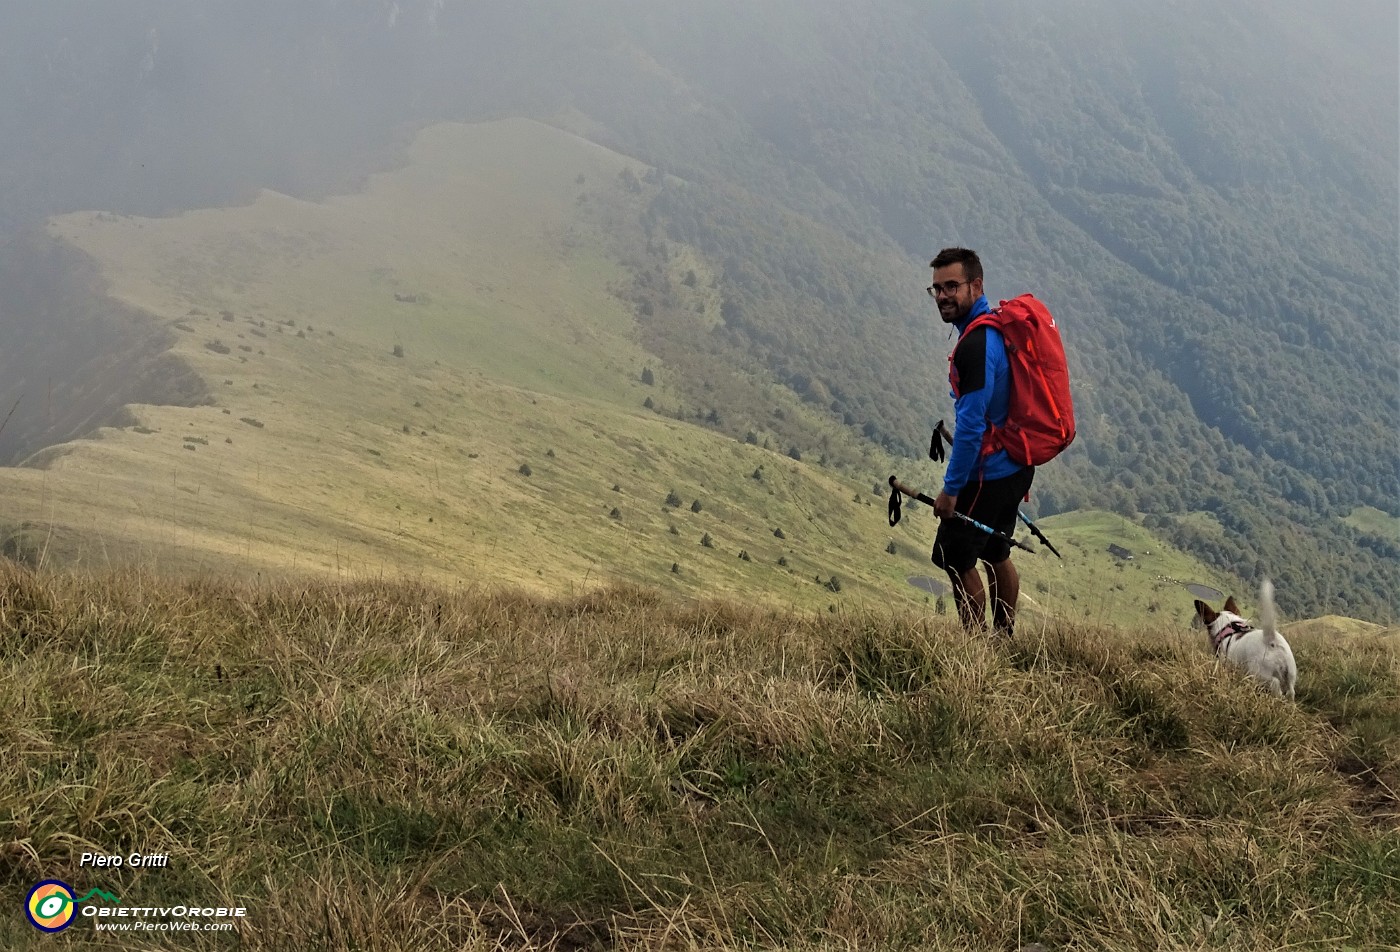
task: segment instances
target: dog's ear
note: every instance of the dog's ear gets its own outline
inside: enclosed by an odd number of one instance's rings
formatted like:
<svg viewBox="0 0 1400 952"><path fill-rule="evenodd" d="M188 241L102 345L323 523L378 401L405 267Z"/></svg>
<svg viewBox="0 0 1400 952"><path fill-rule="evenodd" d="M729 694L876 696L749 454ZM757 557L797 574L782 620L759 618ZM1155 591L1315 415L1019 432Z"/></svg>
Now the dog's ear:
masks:
<svg viewBox="0 0 1400 952"><path fill-rule="evenodd" d="M1223 610L1237 615L1242 614L1232 594L1226 601L1223 607Z"/></svg>
<svg viewBox="0 0 1400 952"><path fill-rule="evenodd" d="M1209 625L1219 614L1204 602L1200 600L1195 600L1194 605L1197 617L1201 620L1203 624Z"/></svg>

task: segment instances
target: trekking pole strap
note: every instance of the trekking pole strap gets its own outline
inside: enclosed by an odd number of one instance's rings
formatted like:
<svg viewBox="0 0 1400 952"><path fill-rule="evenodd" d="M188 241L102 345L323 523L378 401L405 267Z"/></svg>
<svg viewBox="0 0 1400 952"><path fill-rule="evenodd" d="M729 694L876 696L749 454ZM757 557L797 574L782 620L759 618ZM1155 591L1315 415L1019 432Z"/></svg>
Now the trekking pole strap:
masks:
<svg viewBox="0 0 1400 952"><path fill-rule="evenodd" d="M936 502L923 492L907 486L898 480L896 476L890 475L889 484L895 490L892 494L889 506L891 527L898 522L900 512L899 495L907 495L932 507ZM1033 554L1035 550L1011 536L1000 532L960 512L954 512L953 516L992 536Z"/></svg>

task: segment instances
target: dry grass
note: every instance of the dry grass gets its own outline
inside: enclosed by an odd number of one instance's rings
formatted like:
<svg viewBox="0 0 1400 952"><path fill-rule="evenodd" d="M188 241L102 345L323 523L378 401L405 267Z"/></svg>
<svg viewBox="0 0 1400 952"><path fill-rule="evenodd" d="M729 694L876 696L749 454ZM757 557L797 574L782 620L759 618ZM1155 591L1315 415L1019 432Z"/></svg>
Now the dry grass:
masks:
<svg viewBox="0 0 1400 952"><path fill-rule="evenodd" d="M245 905L250 915L235 936L188 934L124 940L80 922L58 938L42 937L16 915L0 918L0 946L37 948L73 942L104 948L435 949L1019 948L1035 940L1055 949L1384 948L1400 945L1400 809L1400 678L1393 640L1295 642L1303 677L1299 705L1284 705L1210 662L1202 645L1171 634L1047 624L1001 646L966 638L944 620L896 614L788 613L729 603L684 602L643 589L607 589L571 599L381 583L299 585L172 581L141 574L38 574L6 565L0 575L0 878L12 909L42 877L113 890L128 904L192 901ZM170 853L167 870L79 870L82 851Z"/></svg>

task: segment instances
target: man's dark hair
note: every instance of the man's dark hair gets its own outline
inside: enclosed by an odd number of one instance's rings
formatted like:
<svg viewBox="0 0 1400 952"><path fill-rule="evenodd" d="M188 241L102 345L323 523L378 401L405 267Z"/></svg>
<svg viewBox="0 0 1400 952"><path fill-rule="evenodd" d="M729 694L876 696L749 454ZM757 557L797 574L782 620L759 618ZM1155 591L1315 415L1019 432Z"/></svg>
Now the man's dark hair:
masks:
<svg viewBox="0 0 1400 952"><path fill-rule="evenodd" d="M974 281L983 278L983 269L979 257L976 252L966 248L958 247L949 247L940 251L930 263L930 267L937 269L961 263L964 267L964 272L968 281Z"/></svg>

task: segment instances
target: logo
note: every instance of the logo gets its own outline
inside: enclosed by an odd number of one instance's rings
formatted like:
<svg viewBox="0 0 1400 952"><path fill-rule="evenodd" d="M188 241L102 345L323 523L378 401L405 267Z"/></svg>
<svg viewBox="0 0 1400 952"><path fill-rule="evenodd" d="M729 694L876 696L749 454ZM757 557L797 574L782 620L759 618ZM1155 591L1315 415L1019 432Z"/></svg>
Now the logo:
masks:
<svg viewBox="0 0 1400 952"><path fill-rule="evenodd" d="M68 927L74 919L80 904L87 902L95 896L105 901L120 904L120 898L96 888L79 898L74 898L74 892L71 886L59 880L45 880L34 886L26 898L26 913L31 923L38 929L47 933L56 933ZM93 915L93 909L86 909L84 915Z"/></svg>
<svg viewBox="0 0 1400 952"><path fill-rule="evenodd" d="M45 880L34 886L29 893L26 900L26 912L30 922L38 929L47 933L56 933L68 927L75 917L75 900L72 888L67 884L58 880Z"/></svg>

